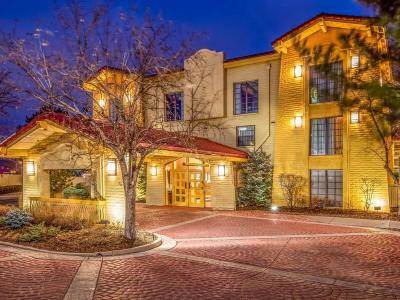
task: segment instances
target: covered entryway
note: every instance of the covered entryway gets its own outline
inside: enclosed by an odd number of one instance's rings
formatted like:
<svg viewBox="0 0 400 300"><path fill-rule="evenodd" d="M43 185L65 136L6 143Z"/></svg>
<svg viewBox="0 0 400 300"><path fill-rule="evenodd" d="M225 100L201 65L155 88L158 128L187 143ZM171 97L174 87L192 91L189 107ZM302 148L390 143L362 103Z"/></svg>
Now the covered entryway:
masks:
<svg viewBox="0 0 400 300"><path fill-rule="evenodd" d="M210 207L210 164L195 158L180 158L168 163L165 168L166 174L167 204L175 206L198 207Z"/></svg>

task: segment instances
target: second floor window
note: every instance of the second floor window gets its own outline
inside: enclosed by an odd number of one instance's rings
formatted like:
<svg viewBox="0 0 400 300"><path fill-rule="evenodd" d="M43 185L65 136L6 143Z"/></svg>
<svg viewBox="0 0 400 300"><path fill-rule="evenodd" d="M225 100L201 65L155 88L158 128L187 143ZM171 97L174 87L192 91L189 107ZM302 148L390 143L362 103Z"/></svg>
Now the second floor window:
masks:
<svg viewBox="0 0 400 300"><path fill-rule="evenodd" d="M331 118L311 119L311 148L310 155L327 155L342 154L343 142L343 117L329 117Z"/></svg>
<svg viewBox="0 0 400 300"><path fill-rule="evenodd" d="M340 101L343 97L343 66L342 61L323 65L310 66L310 70L310 103L312 104L325 102Z"/></svg>
<svg viewBox="0 0 400 300"><path fill-rule="evenodd" d="M184 112L184 106L183 93L181 92L175 92L173 93L167 94L165 97L165 120L168 121L176 121L183 120Z"/></svg>
<svg viewBox="0 0 400 300"><path fill-rule="evenodd" d="M116 101L110 101L109 104L109 117L111 121L115 123L119 121L119 114L118 107Z"/></svg>
<svg viewBox="0 0 400 300"><path fill-rule="evenodd" d="M247 126L238 126L237 129L237 146L254 146L255 144L255 126L251 125Z"/></svg>
<svg viewBox="0 0 400 300"><path fill-rule="evenodd" d="M256 79L255 81L251 81L236 83L234 83L234 114L239 115L237 114L242 114L253 113L258 112L258 82Z"/></svg>

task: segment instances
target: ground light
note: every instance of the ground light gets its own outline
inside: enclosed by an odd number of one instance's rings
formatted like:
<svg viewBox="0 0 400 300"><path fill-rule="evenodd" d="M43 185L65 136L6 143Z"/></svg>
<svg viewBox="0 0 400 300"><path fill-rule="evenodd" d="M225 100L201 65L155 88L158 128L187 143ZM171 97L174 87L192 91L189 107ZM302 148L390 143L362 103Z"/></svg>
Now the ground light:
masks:
<svg viewBox="0 0 400 300"><path fill-rule="evenodd" d="M278 206L276 205L272 205L271 207L271 211L278 211Z"/></svg>

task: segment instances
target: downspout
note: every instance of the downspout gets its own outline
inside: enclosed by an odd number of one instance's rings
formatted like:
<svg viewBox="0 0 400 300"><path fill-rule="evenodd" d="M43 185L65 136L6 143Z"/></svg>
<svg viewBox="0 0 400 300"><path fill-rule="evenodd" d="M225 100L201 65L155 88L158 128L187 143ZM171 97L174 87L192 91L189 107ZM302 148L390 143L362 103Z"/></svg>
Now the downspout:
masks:
<svg viewBox="0 0 400 300"><path fill-rule="evenodd" d="M257 149L257 151L261 149L262 151L262 146L268 141L271 135L271 72L272 64L269 64L268 71L268 135L260 145Z"/></svg>

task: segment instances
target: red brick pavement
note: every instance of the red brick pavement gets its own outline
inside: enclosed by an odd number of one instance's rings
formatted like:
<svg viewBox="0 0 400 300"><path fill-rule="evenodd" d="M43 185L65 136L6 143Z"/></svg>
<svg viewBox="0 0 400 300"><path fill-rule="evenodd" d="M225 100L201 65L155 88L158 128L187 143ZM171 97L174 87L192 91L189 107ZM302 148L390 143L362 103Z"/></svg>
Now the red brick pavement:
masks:
<svg viewBox="0 0 400 300"><path fill-rule="evenodd" d="M222 239L198 241L193 240L181 241L170 253L175 255L188 254L194 256L191 260L181 257L175 257L155 254L147 256L104 261L101 269L95 294L96 299L295 299L395 299L394 293L388 294L390 288L400 289L400 237L392 235L345 236L301 238L278 237L282 235L318 234L370 232L365 229L276 220L268 220L272 215L265 212L214 212L195 209L159 208L138 206L138 221L140 229L152 229L187 221L195 221L188 224L183 224L161 231L162 234L177 238L220 238ZM75 260L53 259L37 259L26 257L13 257L14 253L0 250L0 299L62 299L80 266L80 262ZM230 266L195 260L194 259L210 258L222 262L233 262L259 267L254 270L244 270ZM349 287L314 282L319 277L342 280L350 283ZM355 288L363 284L387 287L386 291L374 292ZM260 266L288 272L293 275L275 275L260 272ZM262 236L271 234L276 239L248 239L247 236ZM222 240L225 236L238 237L238 240ZM202 220L195 220L209 215L216 216ZM299 221L298 217L284 216L289 219ZM305 278L292 277L296 274L301 276ZM259 218L248 218L244 216L254 216ZM314 276L312 281L306 275Z"/></svg>
<svg viewBox="0 0 400 300"><path fill-rule="evenodd" d="M161 231L158 233L179 239L192 238L215 237L253 236L272 235L285 235L308 234L341 233L368 232L367 229L354 228L319 224L312 224L291 222L280 220L273 220L257 218L238 217L233 216L218 215L215 217L188 224L183 225Z"/></svg>
<svg viewBox="0 0 400 300"><path fill-rule="evenodd" d="M214 213L208 210L192 208L169 207L165 207L147 206L140 203L137 207L137 224L141 230L148 230L160 227L178 223L188 221L206 216Z"/></svg>
<svg viewBox="0 0 400 300"><path fill-rule="evenodd" d="M79 267L81 261L71 260L52 260L38 259L23 257L19 257L13 260L0 261L0 299L51 299L63 299L63 298Z"/></svg>
<svg viewBox="0 0 400 300"><path fill-rule="evenodd" d="M104 262L99 279L94 299L395 299L394 295L388 295L362 291L352 288L346 288L280 276L252 272L204 263L169 257L155 255L150 257L133 258L125 260L111 261Z"/></svg>

